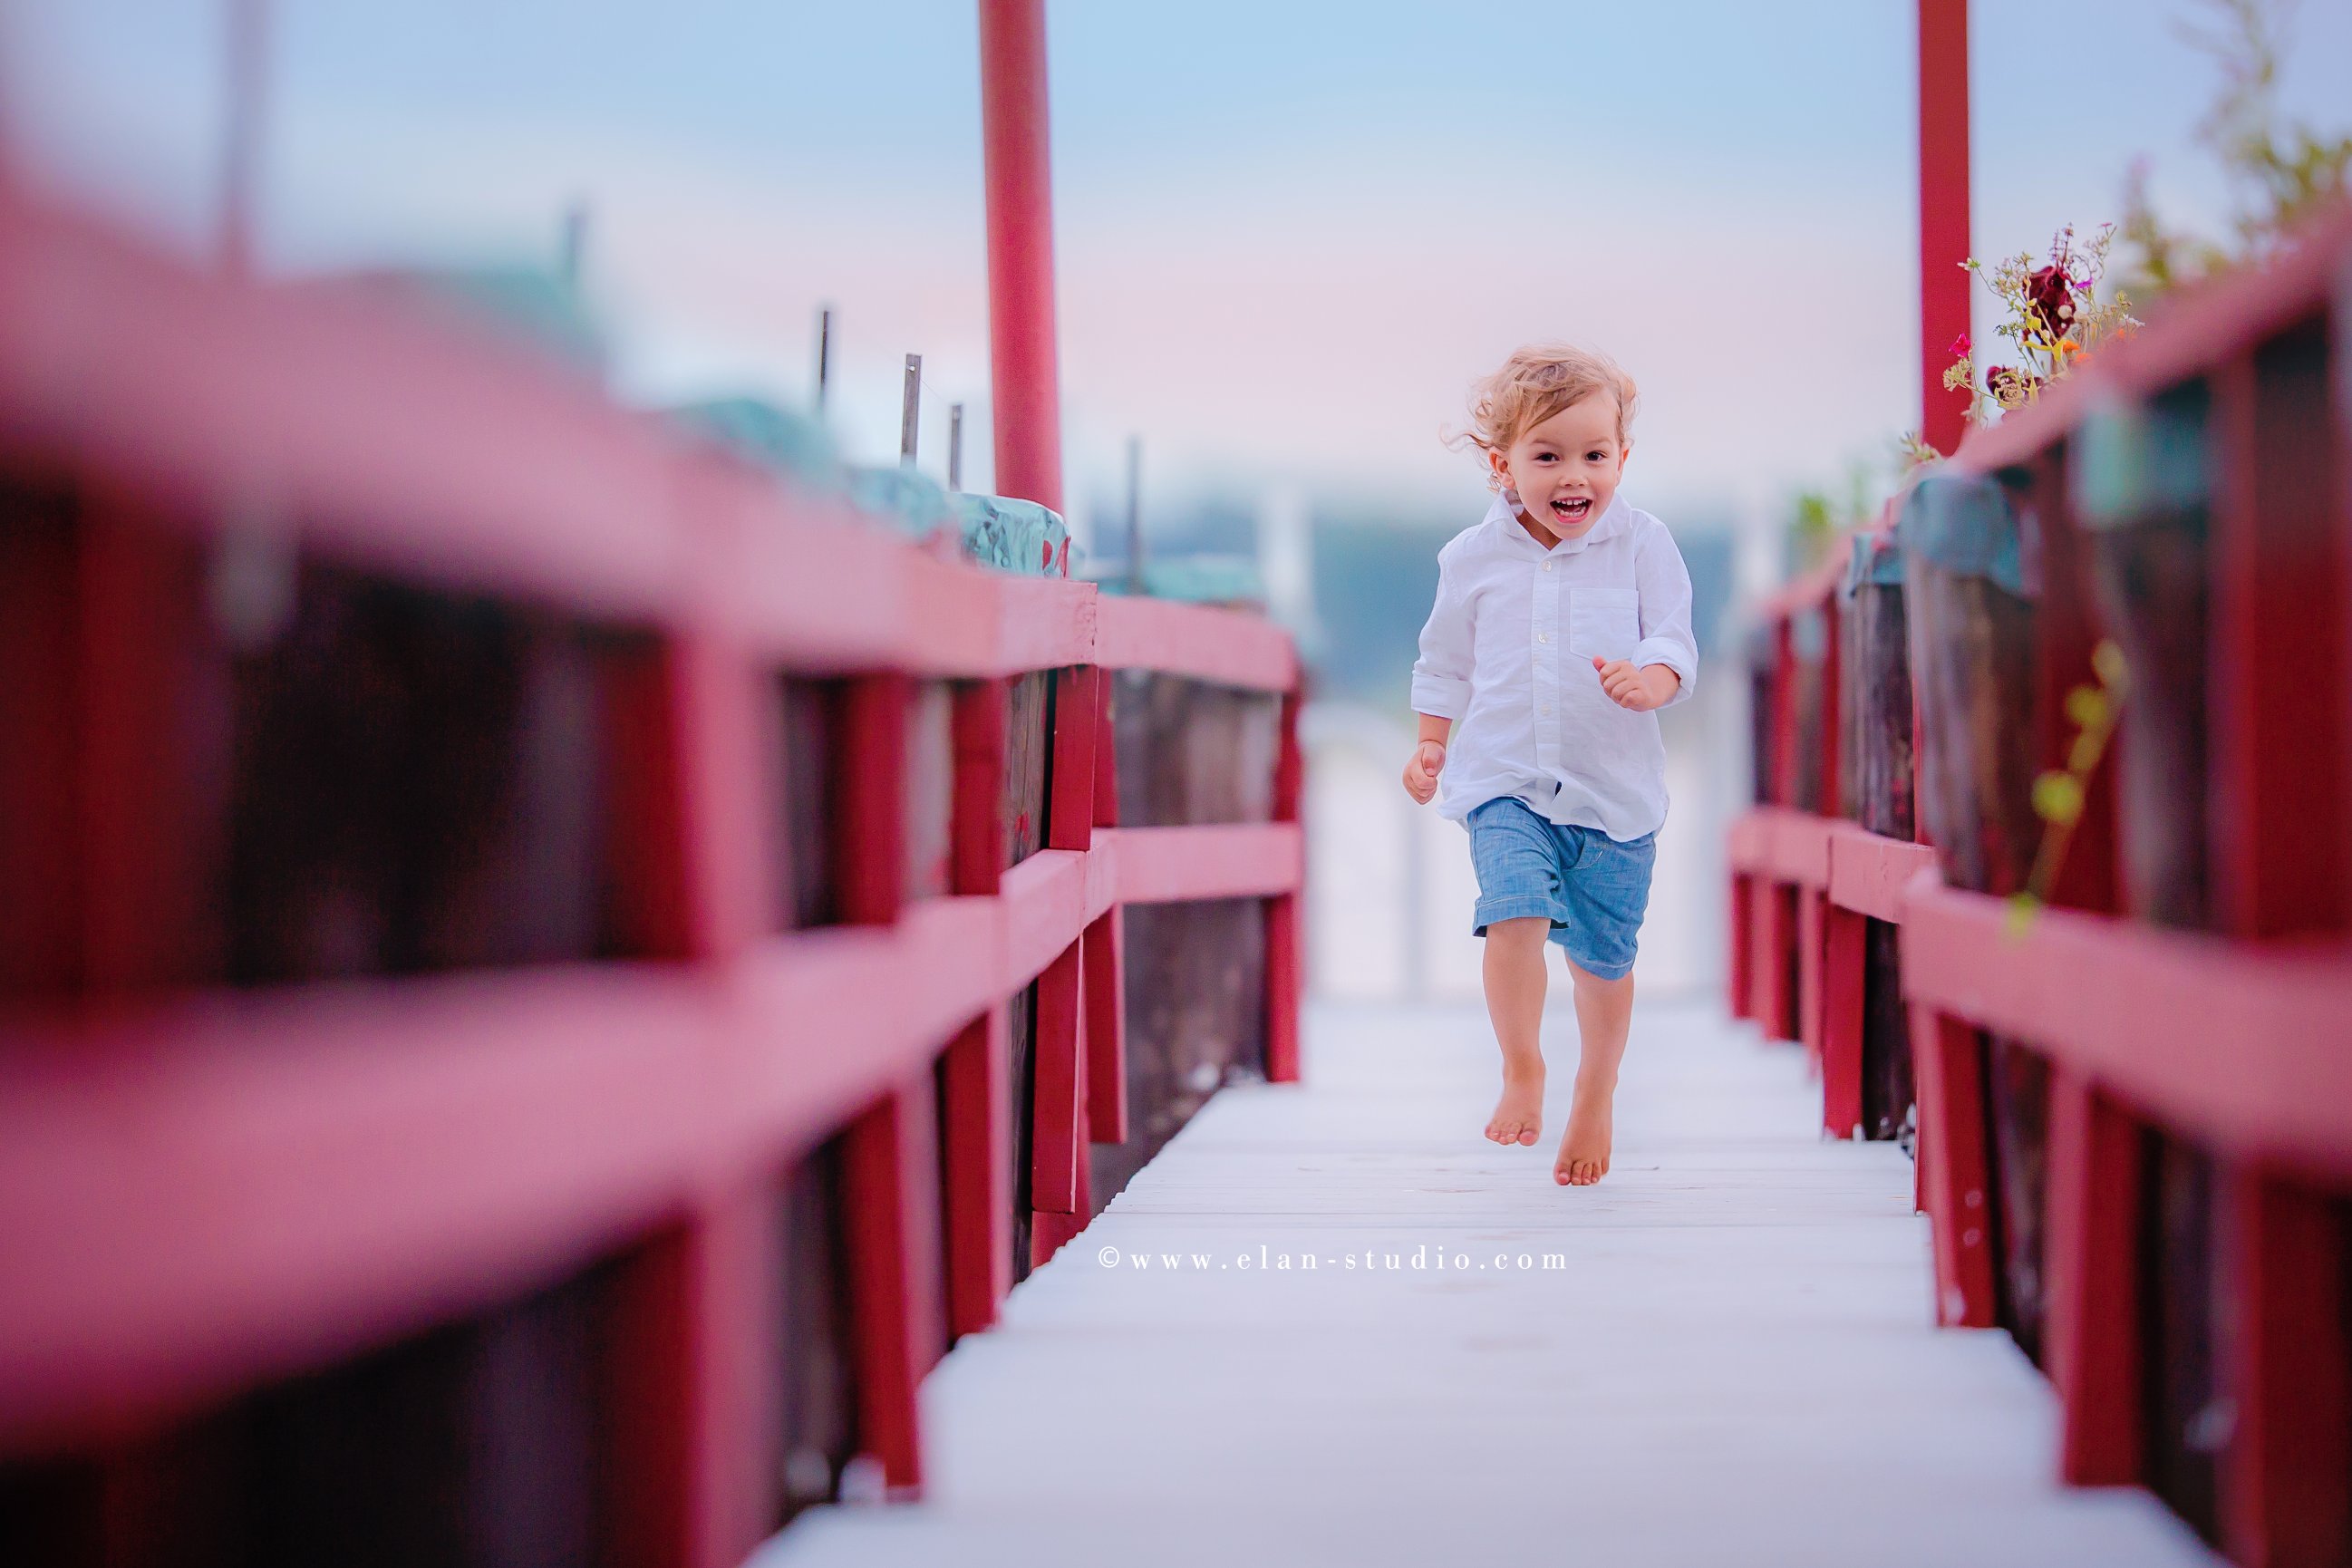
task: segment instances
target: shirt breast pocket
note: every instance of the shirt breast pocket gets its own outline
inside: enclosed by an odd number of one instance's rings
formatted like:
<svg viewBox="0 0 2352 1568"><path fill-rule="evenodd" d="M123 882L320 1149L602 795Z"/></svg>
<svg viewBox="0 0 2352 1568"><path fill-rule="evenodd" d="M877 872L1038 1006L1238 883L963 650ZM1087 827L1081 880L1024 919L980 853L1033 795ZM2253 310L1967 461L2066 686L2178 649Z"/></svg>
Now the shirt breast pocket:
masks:
<svg viewBox="0 0 2352 1568"><path fill-rule="evenodd" d="M1597 657L1610 660L1631 658L1639 641L1639 595L1634 589L1572 587L1569 595L1568 649L1587 658Z"/></svg>

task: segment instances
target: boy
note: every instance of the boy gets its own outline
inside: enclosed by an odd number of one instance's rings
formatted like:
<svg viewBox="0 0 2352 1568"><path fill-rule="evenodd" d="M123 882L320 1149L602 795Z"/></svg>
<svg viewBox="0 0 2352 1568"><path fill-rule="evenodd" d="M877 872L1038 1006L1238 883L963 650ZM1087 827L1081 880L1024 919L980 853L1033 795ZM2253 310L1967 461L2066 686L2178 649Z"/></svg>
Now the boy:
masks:
<svg viewBox="0 0 2352 1568"><path fill-rule="evenodd" d="M1480 888L1473 933L1486 937L1483 985L1503 1059L1504 1090L1486 1134L1501 1144L1533 1145L1540 1131L1545 1069L1539 1046L1547 936L1566 951L1582 1047L1570 1115L1553 1167L1556 1183L1590 1185L1610 1170L1612 1099L1630 1023L1636 936L1646 906L1656 831L1665 818L1664 755L1654 710L1688 696L1696 667L1688 572L1664 524L1618 500L1636 389L1608 357L1571 347L1523 347L1479 387L1467 439L1485 452L1498 495L1485 519L1442 549L1437 599L1422 634L1412 689L1421 737L1402 779L1415 801L1426 804L1444 784L1443 815L1465 823Z"/></svg>

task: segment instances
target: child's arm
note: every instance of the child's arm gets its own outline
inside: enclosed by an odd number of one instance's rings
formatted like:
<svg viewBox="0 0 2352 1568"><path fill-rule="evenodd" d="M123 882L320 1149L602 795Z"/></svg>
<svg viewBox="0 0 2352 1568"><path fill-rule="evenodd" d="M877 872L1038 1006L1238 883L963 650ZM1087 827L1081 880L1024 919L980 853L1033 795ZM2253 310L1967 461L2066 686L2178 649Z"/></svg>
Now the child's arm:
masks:
<svg viewBox="0 0 2352 1568"><path fill-rule="evenodd" d="M1467 709L1474 646L1469 605L1454 580L1444 551L1439 555L1440 579L1433 608L1420 637L1420 654L1412 669L1412 701L1418 717L1418 740L1403 775L1404 787L1416 802L1425 804L1433 796L1452 722Z"/></svg>
<svg viewBox="0 0 2352 1568"><path fill-rule="evenodd" d="M1651 528L1634 561L1642 639L1628 660L1594 660L1605 693L1633 711L1649 711L1686 698L1696 672L1697 656L1692 627L1692 589L1685 564L1663 525Z"/></svg>

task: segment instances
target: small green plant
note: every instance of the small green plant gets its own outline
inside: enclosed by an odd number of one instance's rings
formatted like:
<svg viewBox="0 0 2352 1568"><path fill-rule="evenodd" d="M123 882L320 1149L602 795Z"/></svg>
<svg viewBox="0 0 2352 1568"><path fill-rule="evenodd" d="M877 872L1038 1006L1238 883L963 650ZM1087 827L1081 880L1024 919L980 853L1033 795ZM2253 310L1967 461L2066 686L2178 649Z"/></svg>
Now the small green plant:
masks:
<svg viewBox="0 0 2352 1568"><path fill-rule="evenodd" d="M2113 736L2128 687L2128 665L2120 648L2112 640L2102 640L2094 651L2092 663L2098 683L2075 686L2067 695L2064 710L2077 729L2063 768L2045 772L2035 780L2032 797L2034 813L2045 825L2027 887L2010 899L2007 929L2012 937L2022 938L2045 905L2063 868L2072 836L2082 816L2091 780Z"/></svg>

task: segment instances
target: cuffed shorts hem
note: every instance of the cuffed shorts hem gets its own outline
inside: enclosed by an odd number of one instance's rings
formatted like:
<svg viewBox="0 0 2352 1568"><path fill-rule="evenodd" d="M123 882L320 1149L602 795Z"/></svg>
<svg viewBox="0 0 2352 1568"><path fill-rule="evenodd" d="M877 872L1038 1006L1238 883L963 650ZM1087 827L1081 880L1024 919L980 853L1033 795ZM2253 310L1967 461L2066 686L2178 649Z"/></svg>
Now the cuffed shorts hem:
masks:
<svg viewBox="0 0 2352 1568"><path fill-rule="evenodd" d="M1559 900L1543 896L1518 894L1482 898L1475 903L1473 936L1484 937L1491 924L1517 918L1547 917L1552 923L1551 939L1558 940L1566 924L1568 911Z"/></svg>

